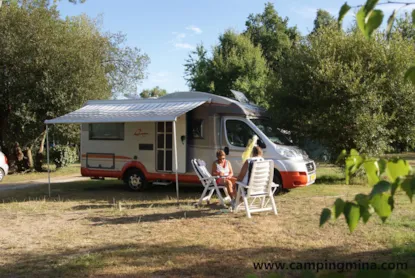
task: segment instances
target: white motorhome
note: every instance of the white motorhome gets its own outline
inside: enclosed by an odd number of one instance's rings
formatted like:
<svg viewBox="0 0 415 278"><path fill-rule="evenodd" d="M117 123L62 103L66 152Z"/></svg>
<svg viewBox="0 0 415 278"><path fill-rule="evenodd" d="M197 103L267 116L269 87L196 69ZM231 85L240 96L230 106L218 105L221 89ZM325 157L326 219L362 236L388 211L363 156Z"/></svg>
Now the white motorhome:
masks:
<svg viewBox="0 0 415 278"><path fill-rule="evenodd" d="M315 182L316 177L315 164L305 152L296 147L279 131L273 128L265 110L248 102L242 93L233 91L235 99L199 92L181 92L169 94L159 99L143 100L110 100L90 101L80 109L58 118L46 121L47 124L62 123L81 123L81 172L83 176L98 177L113 177L121 179L133 190L140 190L152 182L171 182L175 181L189 183L200 183L190 163L192 158L204 159L209 166L214 162L216 150L224 150L237 175L242 166L242 154L249 139L254 135L259 136L258 145L263 148L265 158L275 160L275 182L289 188L307 186ZM177 158L177 170L174 165Z"/></svg>

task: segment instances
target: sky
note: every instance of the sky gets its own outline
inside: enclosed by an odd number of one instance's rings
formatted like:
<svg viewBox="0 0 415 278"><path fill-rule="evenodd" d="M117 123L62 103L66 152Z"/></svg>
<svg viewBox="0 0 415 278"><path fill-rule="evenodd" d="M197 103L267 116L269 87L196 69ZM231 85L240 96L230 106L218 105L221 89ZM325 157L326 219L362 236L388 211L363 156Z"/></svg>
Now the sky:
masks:
<svg viewBox="0 0 415 278"><path fill-rule="evenodd" d="M189 90L184 78L184 64L190 53L197 45L202 43L209 50L218 42L218 38L225 30L230 29L240 32L244 30L246 19L251 13L255 14L260 13L264 10L265 3L272 2L280 17L289 17L289 26L296 26L303 35L309 33L313 28L313 23L317 9L324 9L337 17L340 7L344 4L344 0L316 0L312 1L300 0L284 0L274 1L252 0L115 0L88 0L84 3L75 5L63 0L58 7L63 17L85 14L93 18L101 18L101 28L103 32L121 32L127 35L127 46L136 47L148 55L151 61L147 69L147 78L138 87L138 94L144 89L152 88L158 86L170 92ZM397 6L393 5L380 6L388 17ZM350 11L344 22L344 27L350 26L354 17L354 12ZM354 6L365 3L364 0L347 1L350 6Z"/></svg>

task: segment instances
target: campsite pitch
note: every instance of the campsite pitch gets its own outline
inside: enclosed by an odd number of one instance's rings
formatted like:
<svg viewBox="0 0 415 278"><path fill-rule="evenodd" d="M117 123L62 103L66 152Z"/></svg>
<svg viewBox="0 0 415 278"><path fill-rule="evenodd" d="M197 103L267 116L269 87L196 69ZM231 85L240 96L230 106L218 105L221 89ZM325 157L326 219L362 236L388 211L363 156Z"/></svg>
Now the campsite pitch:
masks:
<svg viewBox="0 0 415 278"><path fill-rule="evenodd" d="M246 277L249 273L263 277L272 272L282 272L275 270L255 270L253 264L260 262L278 262L285 263L334 261L339 262L353 261L372 262L408 262L411 268L415 268L415 219L414 206L402 193L398 194L395 210L391 218L383 225L379 219L371 219L367 225L360 224L354 233L350 234L342 216L338 221L318 228L321 208L331 206L337 197L351 198L358 193L371 191L369 187L321 183L305 188L297 189L276 198L279 215L275 216L270 213L254 214L252 219L247 219L244 213L221 213L221 207L214 205L197 208L193 205L201 193L201 188L181 186L181 201L176 204L174 188L155 187L141 193L126 191L119 180L89 181L52 185L52 198L47 198L47 186L0 192L0 215L2 222L0 232L0 244L2 248L0 255L0 277L181 277L185 276L204 277ZM290 276L301 276L301 271L288 270L283 272ZM335 182L342 177L338 172L328 181Z"/></svg>

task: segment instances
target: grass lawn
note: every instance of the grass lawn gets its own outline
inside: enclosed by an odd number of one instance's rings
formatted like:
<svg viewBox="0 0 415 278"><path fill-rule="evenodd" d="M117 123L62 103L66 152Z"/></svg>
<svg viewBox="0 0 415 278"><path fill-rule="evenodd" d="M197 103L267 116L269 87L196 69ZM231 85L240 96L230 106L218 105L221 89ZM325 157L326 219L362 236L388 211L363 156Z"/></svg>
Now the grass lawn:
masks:
<svg viewBox="0 0 415 278"><path fill-rule="evenodd" d="M47 165L43 165L44 172L19 173L15 173L8 175L4 178L2 182L4 183L8 183L23 182L31 180L43 179L47 179L48 175L47 170ZM56 170L54 165L51 164L50 168L51 172L51 177L66 176L77 174L81 175L80 170L80 165L79 163L77 164L73 164L66 167L62 168Z"/></svg>
<svg viewBox="0 0 415 278"><path fill-rule="evenodd" d="M92 181L52 185L53 198L47 199L47 186L18 190L0 192L0 217L1 221L0 238L0 277L201 277L244 277L254 273L264 278L271 271L254 269L253 262L278 262L282 263L313 262L348 262L352 261L371 262L407 262L411 268L415 268L415 207L401 191L397 196L395 209L391 218L384 225L376 216L364 226L361 222L353 234L349 233L343 217L334 223L329 223L322 228L318 227L320 213L323 208L331 205L338 196L351 199L355 194L370 191L369 187L362 185L343 186L342 172L338 169L327 165L318 169L321 180L309 187L296 189L276 197L279 216L268 213L254 214L252 219L247 219L244 213L230 214L213 205L196 208L192 205L201 194L201 187L181 186L181 201L176 204L174 187L153 187L142 193L125 191L121 182L116 180ZM284 271L285 277L300 276L301 271Z"/></svg>

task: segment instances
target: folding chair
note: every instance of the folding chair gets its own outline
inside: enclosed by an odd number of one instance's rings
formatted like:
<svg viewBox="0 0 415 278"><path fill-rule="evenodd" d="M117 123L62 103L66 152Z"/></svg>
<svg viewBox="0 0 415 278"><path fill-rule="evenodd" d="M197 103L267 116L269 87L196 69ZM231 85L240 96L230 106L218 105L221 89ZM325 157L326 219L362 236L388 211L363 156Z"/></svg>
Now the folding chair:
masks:
<svg viewBox="0 0 415 278"><path fill-rule="evenodd" d="M242 204L240 200L242 197L245 210L248 218L251 218L251 213L267 211L273 211L276 216L278 214L274 198L274 192L279 185L273 184L274 166L274 162L271 160L267 160L263 161L254 161L249 175L248 185L241 182L237 182L238 187L235 208L234 212L237 212L242 209Z"/></svg>
<svg viewBox="0 0 415 278"><path fill-rule="evenodd" d="M204 188L203 192L197 204L200 205L204 201L206 201L208 205L212 196L215 191L217 195L221 205L225 205L225 200L230 201L231 199L225 186L217 186L216 179L220 177L216 176L212 176L206 167L206 163L202 160L198 159L191 159L191 163L194 169ZM220 191L220 188L224 190L226 196L224 199Z"/></svg>

